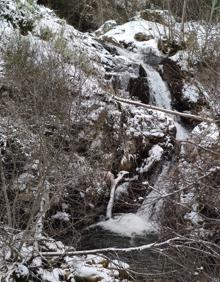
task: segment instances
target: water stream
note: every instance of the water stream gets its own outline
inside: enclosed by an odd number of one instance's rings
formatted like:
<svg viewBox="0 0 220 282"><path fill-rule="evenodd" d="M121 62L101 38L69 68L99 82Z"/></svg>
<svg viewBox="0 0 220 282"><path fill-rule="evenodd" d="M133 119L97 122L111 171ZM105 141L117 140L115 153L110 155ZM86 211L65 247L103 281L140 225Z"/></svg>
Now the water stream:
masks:
<svg viewBox="0 0 220 282"><path fill-rule="evenodd" d="M167 177L171 168L172 163L168 161L163 164L161 172L157 177L157 179L150 193L147 195L137 213L133 214L127 214L115 215L113 219L96 224L86 231L82 239L81 246L82 249L88 249L108 247L122 247L137 246L153 242L157 239L157 235L159 231L158 216L161 212L163 207L164 196L167 192L169 187L169 181ZM158 71L154 67L144 63L142 59L138 60L146 72L150 91L150 103L159 107L167 109L172 109L172 104L171 95L166 82L162 78ZM154 266L158 269L158 257L155 258L155 254L144 252L140 254L139 252L135 255L133 252L131 257L128 253L122 260L126 261L137 270L139 266L143 267L143 264L152 269ZM186 139L189 133L187 129L182 125L179 118L173 115L168 115L169 118L173 119L176 129L176 140L182 140ZM143 226L144 232L138 234L137 230L141 231Z"/></svg>

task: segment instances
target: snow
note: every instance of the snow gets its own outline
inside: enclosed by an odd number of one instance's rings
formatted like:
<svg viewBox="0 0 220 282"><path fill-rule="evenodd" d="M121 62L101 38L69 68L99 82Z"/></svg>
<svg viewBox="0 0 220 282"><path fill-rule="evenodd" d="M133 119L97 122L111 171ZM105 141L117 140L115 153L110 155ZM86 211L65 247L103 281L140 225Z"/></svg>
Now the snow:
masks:
<svg viewBox="0 0 220 282"><path fill-rule="evenodd" d="M119 273L116 269L116 268L121 269L125 269L125 270L129 268L129 265L119 260L113 260L109 262L108 263L108 259L102 256L96 255L87 255L83 257L76 257L78 256L71 257L65 256L65 260L70 268L70 269L74 268L74 276L79 277L77 278L81 280L80 281L85 279L87 282L87 280L109 282L116 282L121 281L120 278L119 277ZM122 280L122 281L126 281L127 280Z"/></svg>
<svg viewBox="0 0 220 282"><path fill-rule="evenodd" d="M29 272L28 268L24 265L22 264L18 264L15 269L15 273L18 278L27 278L29 276Z"/></svg>
<svg viewBox="0 0 220 282"><path fill-rule="evenodd" d="M185 204L189 204L188 205L193 203L195 199L195 197L194 192L190 191L190 192L182 194L181 195L181 203Z"/></svg>
<svg viewBox="0 0 220 282"><path fill-rule="evenodd" d="M192 210L184 215L184 219L191 221L192 224L197 225L201 223L202 221L203 223L203 219L201 215L199 215L198 211L197 213L198 205L199 204L195 203L192 206Z"/></svg>
<svg viewBox="0 0 220 282"><path fill-rule="evenodd" d="M111 261L109 265L110 269L112 266L112 268L116 268L116 267L120 269L129 269L129 265L126 263L119 260L114 259L114 260Z"/></svg>
<svg viewBox="0 0 220 282"><path fill-rule="evenodd" d="M42 281L55 282L60 282L60 275L64 274L62 273L64 272L60 269L56 268L54 268L51 272L46 270L40 269L38 272L38 274L40 274L42 278Z"/></svg>
<svg viewBox="0 0 220 282"><path fill-rule="evenodd" d="M68 213L64 212L62 212L58 211L57 213L56 211L56 214L51 216L52 219L57 219L61 221L68 222L70 221L70 215Z"/></svg>
<svg viewBox="0 0 220 282"><path fill-rule="evenodd" d="M199 91L197 87L194 85L189 84L185 84L183 87L183 92L182 92L184 97L191 102L195 103L198 101L200 94L199 96Z"/></svg>
<svg viewBox="0 0 220 282"><path fill-rule="evenodd" d="M164 152L163 148L158 145L155 145L150 149L149 153L149 157L143 161L143 163L141 167L136 169L141 174L148 172L153 166L156 162L160 161L162 157Z"/></svg>
<svg viewBox="0 0 220 282"><path fill-rule="evenodd" d="M111 219L98 223L97 225L102 227L103 228L112 232L117 233L123 236L132 237L136 236L137 235L144 235L147 231L148 233L156 231L152 224L146 224L148 223L141 218L143 217L141 217L136 214L130 213L126 213L128 214L124 214L118 215Z"/></svg>
<svg viewBox="0 0 220 282"><path fill-rule="evenodd" d="M218 126L215 124L213 123L209 124L211 123L202 122L194 128L191 134L192 134L193 139L200 143L198 144L200 145L208 148L217 145L219 142L220 136L220 132Z"/></svg>
<svg viewBox="0 0 220 282"><path fill-rule="evenodd" d="M104 39L111 38L115 41L115 42L119 44L123 42L128 44L132 43L131 47L132 46L136 48L140 51L140 50L145 51L150 50L148 51L155 52L153 53L159 55L161 54L157 47L157 39L161 37L164 33L166 28L160 24L143 20L144 19L137 19L115 27L111 30L105 33L105 34L99 37ZM147 41L144 41L140 42L135 40L134 38L135 34L139 33L140 32L148 36L151 36L156 39L151 39Z"/></svg>

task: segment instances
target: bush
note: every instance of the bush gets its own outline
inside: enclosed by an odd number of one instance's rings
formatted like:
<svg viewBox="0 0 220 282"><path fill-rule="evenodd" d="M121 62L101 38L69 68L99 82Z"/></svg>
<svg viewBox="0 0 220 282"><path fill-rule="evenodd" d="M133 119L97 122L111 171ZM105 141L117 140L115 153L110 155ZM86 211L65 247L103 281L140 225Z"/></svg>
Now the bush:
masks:
<svg viewBox="0 0 220 282"><path fill-rule="evenodd" d="M12 98L18 106L18 109L23 112L23 117L30 120L34 117L41 118L45 116L55 115L57 118L62 119L68 114L71 106L71 102L76 94L74 93L75 85L72 84L73 80L68 73L68 70L61 53L52 52L52 50L42 50L42 46L32 45L29 40L21 37L16 37L10 41L4 55L4 70L6 79L13 89L13 93Z"/></svg>
<svg viewBox="0 0 220 282"><path fill-rule="evenodd" d="M74 0L38 0L38 4L43 4L48 6L52 9L56 11L59 16L65 18L69 24L71 24L78 29L82 31L87 31L96 29L102 25L106 20L113 19L117 20L119 22L125 22L131 17L135 15L136 11L140 9L145 7L145 1L133 0L129 1L125 0L126 1L104 0L97 1L93 0L86 0L82 1Z"/></svg>
<svg viewBox="0 0 220 282"><path fill-rule="evenodd" d="M6 20L7 22L11 23L14 28L18 28L20 30L21 34L25 35L29 32L27 31L32 31L32 30L34 26L34 22L39 15L39 13L37 5L32 1L28 1L24 3L21 1L15 1L13 10L11 6L11 2L7 0L2 0L0 4L0 19Z"/></svg>

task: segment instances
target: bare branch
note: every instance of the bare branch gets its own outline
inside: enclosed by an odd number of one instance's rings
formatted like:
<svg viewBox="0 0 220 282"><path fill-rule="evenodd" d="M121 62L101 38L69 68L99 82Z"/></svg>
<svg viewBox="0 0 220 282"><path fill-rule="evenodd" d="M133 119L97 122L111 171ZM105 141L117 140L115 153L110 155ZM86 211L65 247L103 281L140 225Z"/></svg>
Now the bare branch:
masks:
<svg viewBox="0 0 220 282"><path fill-rule="evenodd" d="M188 140L179 140L176 142L183 143L188 143L193 145L207 152L220 157L220 153L214 151L206 148L200 145Z"/></svg>
<svg viewBox="0 0 220 282"><path fill-rule="evenodd" d="M153 250L154 248L163 247L172 243L173 242L181 240L181 237L176 237L167 240L163 242L157 243L152 243L135 247L123 248L115 248L113 247L109 248L97 249L91 250L71 251L66 251L65 253L57 252L41 252L41 255L45 257L54 257L66 255L70 256L85 255L91 254L108 253L112 252L125 253L134 251Z"/></svg>
<svg viewBox="0 0 220 282"><path fill-rule="evenodd" d="M140 106L145 108L162 112L187 118L200 121L204 121L210 123L216 122L212 119L208 118L191 114L179 112L177 111L166 109L155 106L154 105L144 104L140 102L134 101L127 99L121 98L114 96L114 98L116 101L129 104L134 105L139 107Z"/></svg>

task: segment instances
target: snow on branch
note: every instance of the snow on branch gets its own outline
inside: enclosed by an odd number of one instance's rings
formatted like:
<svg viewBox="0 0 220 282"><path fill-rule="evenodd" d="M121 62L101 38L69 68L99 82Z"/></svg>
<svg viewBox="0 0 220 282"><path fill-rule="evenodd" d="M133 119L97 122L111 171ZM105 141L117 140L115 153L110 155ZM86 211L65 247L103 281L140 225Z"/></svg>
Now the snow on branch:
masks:
<svg viewBox="0 0 220 282"><path fill-rule="evenodd" d="M140 102L134 101L127 99L121 98L114 96L114 99L119 102L125 103L137 106L140 106L148 109L155 110L166 113L183 117L195 120L209 122L209 123L216 122L212 119L208 118L191 114L185 113L180 112L172 110L159 107L153 105L145 104L144 104Z"/></svg>

